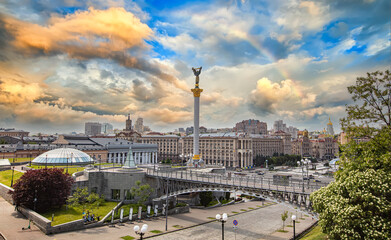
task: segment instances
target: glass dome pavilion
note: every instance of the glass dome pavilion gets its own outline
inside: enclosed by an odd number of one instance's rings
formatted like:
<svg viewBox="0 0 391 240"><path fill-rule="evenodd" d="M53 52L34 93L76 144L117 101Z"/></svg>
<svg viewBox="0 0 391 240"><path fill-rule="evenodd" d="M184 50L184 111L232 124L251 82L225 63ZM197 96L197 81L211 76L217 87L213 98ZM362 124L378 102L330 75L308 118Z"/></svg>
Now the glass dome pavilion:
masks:
<svg viewBox="0 0 391 240"><path fill-rule="evenodd" d="M92 163L94 160L87 154L79 150L71 148L59 148L57 149L51 150L42 154L35 158L32 162L33 164L42 165L48 164L49 165L83 165Z"/></svg>

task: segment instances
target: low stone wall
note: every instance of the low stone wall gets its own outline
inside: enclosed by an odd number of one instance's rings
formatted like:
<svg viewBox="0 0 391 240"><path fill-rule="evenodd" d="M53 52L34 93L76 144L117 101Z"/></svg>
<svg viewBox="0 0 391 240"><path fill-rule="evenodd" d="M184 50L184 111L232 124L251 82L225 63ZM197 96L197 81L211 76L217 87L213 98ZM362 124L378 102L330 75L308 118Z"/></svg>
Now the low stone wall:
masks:
<svg viewBox="0 0 391 240"><path fill-rule="evenodd" d="M83 219L79 219L81 220L77 220L70 222L66 223L57 225L49 228L49 232L45 234L51 234L65 232L78 230L90 228L99 227L104 225L104 222L100 221L101 222L97 222L86 224L85 224Z"/></svg>
<svg viewBox="0 0 391 240"><path fill-rule="evenodd" d="M26 218L32 220L37 227L43 232L46 234L52 233L51 232L51 221L39 214L34 211L27 208L21 207L19 205L18 210L18 211L22 213Z"/></svg>
<svg viewBox="0 0 391 240"><path fill-rule="evenodd" d="M13 191L13 189L5 185L0 183L0 196L3 198L8 202L12 204L13 204L13 202L11 194L7 193L10 191Z"/></svg>
<svg viewBox="0 0 391 240"><path fill-rule="evenodd" d="M177 214L186 213L190 212L190 208L188 204L187 206L182 207L178 207L168 210L168 215L172 215Z"/></svg>

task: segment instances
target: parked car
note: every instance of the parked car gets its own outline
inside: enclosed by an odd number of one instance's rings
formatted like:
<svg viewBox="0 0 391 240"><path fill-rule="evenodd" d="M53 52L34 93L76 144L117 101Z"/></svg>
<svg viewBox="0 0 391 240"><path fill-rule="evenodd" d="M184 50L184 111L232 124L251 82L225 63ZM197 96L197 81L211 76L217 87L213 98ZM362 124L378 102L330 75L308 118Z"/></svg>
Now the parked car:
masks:
<svg viewBox="0 0 391 240"><path fill-rule="evenodd" d="M320 180L316 179L314 179L313 182L322 182Z"/></svg>

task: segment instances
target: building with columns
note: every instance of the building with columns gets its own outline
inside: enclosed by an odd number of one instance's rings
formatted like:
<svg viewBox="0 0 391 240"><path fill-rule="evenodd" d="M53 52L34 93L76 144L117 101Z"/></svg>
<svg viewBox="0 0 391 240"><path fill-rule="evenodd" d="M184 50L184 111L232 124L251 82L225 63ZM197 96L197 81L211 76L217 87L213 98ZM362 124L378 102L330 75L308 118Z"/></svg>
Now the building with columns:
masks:
<svg viewBox="0 0 391 240"><path fill-rule="evenodd" d="M91 138L91 140L106 148L107 150L107 162L112 163L123 164L125 161L130 148L132 149L133 155L136 165L153 164L157 163L158 149L156 144L148 144L134 143L122 139L114 138Z"/></svg>
<svg viewBox="0 0 391 240"><path fill-rule="evenodd" d="M220 133L200 134L199 137L200 145L199 143L200 155L201 159L208 165L219 165L229 167L244 167L253 165L252 139L245 136L245 134L239 134L230 132L232 133ZM193 136L187 136L183 138L183 145L182 153L186 155L193 155Z"/></svg>

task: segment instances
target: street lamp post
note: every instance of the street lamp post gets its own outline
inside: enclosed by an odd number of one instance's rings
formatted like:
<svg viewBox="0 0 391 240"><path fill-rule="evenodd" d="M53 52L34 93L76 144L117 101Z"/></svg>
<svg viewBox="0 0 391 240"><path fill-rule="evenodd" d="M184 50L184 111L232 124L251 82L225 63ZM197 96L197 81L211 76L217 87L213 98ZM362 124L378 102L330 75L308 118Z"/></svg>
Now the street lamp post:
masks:
<svg viewBox="0 0 391 240"><path fill-rule="evenodd" d="M303 163L302 165L303 160L301 161L297 161L298 166L301 167L302 171L302 192L305 192L304 185L304 168Z"/></svg>
<svg viewBox="0 0 391 240"><path fill-rule="evenodd" d="M11 188L13 186L13 182L14 172L14 168L15 168L13 165L12 169L12 173L11 184Z"/></svg>
<svg viewBox="0 0 391 240"><path fill-rule="evenodd" d="M227 220L228 216L227 217L227 213L223 213L222 215L218 214L216 215L216 219L222 223L222 240L224 240L224 224Z"/></svg>
<svg viewBox="0 0 391 240"><path fill-rule="evenodd" d="M137 235L140 235L140 240L144 239L143 238L143 234L144 236L147 231L148 227L148 225L147 224L143 224L143 226L142 226L140 231L140 227L137 225L134 226L134 230Z"/></svg>
<svg viewBox="0 0 391 240"><path fill-rule="evenodd" d="M169 179L167 179L167 186L166 191L167 191L166 195L167 193L166 199L165 214L166 215L165 218L166 218L165 231L167 231L168 227L167 228L168 222L168 205L169 189Z"/></svg>
<svg viewBox="0 0 391 240"><path fill-rule="evenodd" d="M295 225L296 215L292 215L291 219L293 220L293 240L295 240L295 234L296 236L295 231Z"/></svg>

